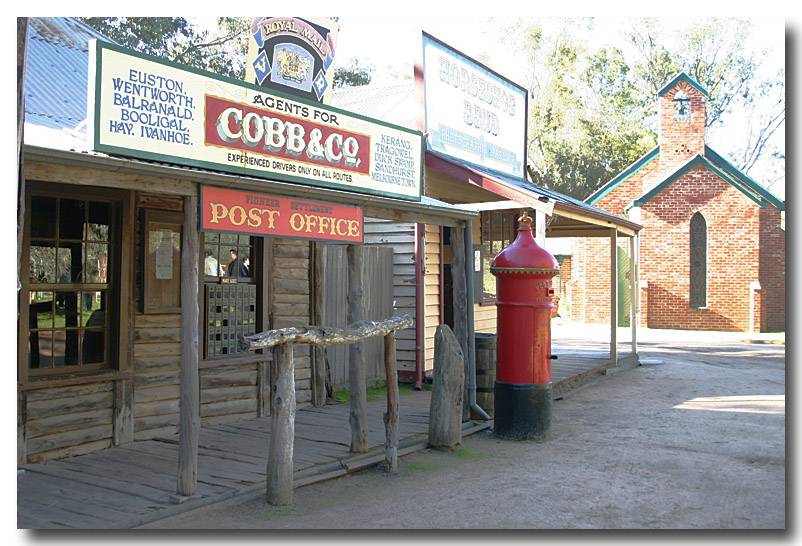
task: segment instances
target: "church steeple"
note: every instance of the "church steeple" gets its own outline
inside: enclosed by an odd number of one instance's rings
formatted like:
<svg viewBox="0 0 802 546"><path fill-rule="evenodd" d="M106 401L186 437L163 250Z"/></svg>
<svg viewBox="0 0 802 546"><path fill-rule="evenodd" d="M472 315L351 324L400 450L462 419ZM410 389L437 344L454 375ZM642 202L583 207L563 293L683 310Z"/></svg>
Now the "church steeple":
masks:
<svg viewBox="0 0 802 546"><path fill-rule="evenodd" d="M706 102L709 94L701 85L683 71L669 82L658 92L659 110L659 138L661 170L683 163L698 154L704 155L706 126Z"/></svg>

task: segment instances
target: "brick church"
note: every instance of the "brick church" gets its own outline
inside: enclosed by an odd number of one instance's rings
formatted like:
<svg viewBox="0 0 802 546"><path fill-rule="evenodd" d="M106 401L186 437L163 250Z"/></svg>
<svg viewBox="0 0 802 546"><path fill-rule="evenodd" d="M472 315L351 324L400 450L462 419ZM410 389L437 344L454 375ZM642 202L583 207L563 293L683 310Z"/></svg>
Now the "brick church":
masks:
<svg viewBox="0 0 802 546"><path fill-rule="evenodd" d="M682 72L659 90L659 134L658 145L588 197L586 202L607 211L630 218L644 226L639 238L639 271L640 325L651 328L739 331L773 331L785 329L785 249L784 202L706 145L706 103L709 93L690 76ZM575 244L571 276L571 319L589 322L610 322L610 242L602 240L584 239Z"/></svg>

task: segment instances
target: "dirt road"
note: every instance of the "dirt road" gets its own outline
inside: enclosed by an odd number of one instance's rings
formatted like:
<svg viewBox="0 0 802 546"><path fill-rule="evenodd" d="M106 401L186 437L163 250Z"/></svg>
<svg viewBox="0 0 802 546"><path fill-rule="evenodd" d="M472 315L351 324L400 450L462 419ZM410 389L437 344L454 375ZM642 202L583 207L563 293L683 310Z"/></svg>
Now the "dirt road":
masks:
<svg viewBox="0 0 802 546"><path fill-rule="evenodd" d="M402 458L399 475L387 477L378 469L298 489L293 507L265 507L262 495L235 500L153 523L150 528L392 528L396 529L479 528L783 528L785 524L785 372L784 346L744 344L688 344L677 350L675 343L642 345L641 357L648 365L606 376L554 403L551 440L543 443L498 441L488 431L467 438L462 448L452 452L424 451Z"/></svg>

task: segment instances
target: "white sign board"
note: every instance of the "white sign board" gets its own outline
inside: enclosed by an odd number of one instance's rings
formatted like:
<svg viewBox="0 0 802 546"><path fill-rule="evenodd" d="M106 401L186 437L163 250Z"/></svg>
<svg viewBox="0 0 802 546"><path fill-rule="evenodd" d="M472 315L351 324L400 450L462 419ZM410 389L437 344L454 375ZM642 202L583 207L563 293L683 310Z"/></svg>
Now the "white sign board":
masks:
<svg viewBox="0 0 802 546"><path fill-rule="evenodd" d="M525 177L525 165L527 93L524 88L506 79L427 34L423 32L423 56L426 130L429 148L448 156L516 177Z"/></svg>

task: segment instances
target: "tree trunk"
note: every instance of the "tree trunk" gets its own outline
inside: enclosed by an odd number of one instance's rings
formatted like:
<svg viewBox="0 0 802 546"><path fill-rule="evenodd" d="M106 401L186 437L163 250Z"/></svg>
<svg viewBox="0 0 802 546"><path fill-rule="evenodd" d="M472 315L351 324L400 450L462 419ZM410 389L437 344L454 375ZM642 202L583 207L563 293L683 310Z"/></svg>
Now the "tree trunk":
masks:
<svg viewBox="0 0 802 546"><path fill-rule="evenodd" d="M267 470L267 503L274 505L287 505L293 502L293 469L294 423L296 407L294 377L293 344L277 345L273 351L272 373L273 381L273 389L271 421L271 430Z"/></svg>

